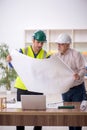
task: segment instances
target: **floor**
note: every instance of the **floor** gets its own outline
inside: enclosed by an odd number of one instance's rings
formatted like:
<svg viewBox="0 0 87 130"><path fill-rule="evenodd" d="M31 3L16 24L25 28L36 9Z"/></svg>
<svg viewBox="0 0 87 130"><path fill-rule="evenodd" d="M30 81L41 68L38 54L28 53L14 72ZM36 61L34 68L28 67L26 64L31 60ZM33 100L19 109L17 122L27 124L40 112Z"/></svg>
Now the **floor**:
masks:
<svg viewBox="0 0 87 130"><path fill-rule="evenodd" d="M62 99L61 95L47 95L47 101L48 103L57 102L61 100L62 100ZM59 127L50 127L52 126L48 127L50 126L46 127L48 126L43 126L43 130L68 130L68 127L61 127L63 126ZM14 93L8 94L4 92L5 93L0 93L0 96L5 96L8 98L6 99L16 98L16 92ZM0 130L16 130L16 127L14 126L9 126L11 127L7 126L0 126ZM25 130L33 130L33 126L27 126L26 125ZM81 130L87 130L87 127L83 127L83 129Z"/></svg>
<svg viewBox="0 0 87 130"><path fill-rule="evenodd" d="M68 127L61 127L63 126L59 127L53 127L49 126L51 127L47 126L43 126L43 129L41 130L68 130ZM7 126L0 126L0 130L16 130L16 127L14 126L9 126L11 127ZM33 127L31 126L27 126L26 125L25 130L33 130ZM82 130L87 130L87 127L83 127Z"/></svg>

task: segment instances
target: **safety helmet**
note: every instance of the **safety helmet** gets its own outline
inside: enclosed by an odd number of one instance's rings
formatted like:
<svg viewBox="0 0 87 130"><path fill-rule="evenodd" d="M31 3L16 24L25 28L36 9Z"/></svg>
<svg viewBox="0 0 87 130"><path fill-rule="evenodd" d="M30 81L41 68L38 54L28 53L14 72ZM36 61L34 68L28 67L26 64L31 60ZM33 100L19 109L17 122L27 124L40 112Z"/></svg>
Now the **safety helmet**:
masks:
<svg viewBox="0 0 87 130"><path fill-rule="evenodd" d="M32 37L36 40L40 42L46 42L47 41L46 38L46 34L41 30L37 30L39 31L35 31Z"/></svg>
<svg viewBox="0 0 87 130"><path fill-rule="evenodd" d="M70 44L72 42L71 37L67 34L63 33L59 35L55 42L61 44L65 43L66 44Z"/></svg>

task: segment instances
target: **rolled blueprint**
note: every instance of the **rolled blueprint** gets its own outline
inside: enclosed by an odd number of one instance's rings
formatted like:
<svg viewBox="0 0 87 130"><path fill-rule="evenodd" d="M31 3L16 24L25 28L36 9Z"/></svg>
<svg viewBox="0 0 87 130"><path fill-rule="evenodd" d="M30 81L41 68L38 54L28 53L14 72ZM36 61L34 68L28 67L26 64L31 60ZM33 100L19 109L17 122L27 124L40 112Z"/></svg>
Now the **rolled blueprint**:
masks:
<svg viewBox="0 0 87 130"><path fill-rule="evenodd" d="M86 110L87 108L87 100L83 100L81 103L80 108L82 110Z"/></svg>

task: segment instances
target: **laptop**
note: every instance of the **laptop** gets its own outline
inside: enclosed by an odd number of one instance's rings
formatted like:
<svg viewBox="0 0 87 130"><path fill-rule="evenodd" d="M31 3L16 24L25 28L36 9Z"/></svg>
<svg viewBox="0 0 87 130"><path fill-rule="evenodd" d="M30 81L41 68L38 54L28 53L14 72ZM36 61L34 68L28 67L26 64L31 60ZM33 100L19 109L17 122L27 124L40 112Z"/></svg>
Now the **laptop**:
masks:
<svg viewBox="0 0 87 130"><path fill-rule="evenodd" d="M22 109L27 110L45 110L46 108L46 95L21 95L21 101Z"/></svg>

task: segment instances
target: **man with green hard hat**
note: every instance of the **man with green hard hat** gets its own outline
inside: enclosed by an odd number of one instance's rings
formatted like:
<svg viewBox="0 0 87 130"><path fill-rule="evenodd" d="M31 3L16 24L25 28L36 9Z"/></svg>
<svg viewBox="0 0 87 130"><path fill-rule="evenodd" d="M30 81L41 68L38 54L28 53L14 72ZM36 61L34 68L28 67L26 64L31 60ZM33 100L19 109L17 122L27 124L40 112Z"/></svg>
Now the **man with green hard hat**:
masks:
<svg viewBox="0 0 87 130"><path fill-rule="evenodd" d="M44 42L46 42L46 33L45 35L44 31L40 30L36 30L38 31L35 31L32 37L32 45L29 46L25 48L20 49L19 52L31 57L35 58L40 59L48 58L49 56L46 51L42 49ZM30 91L28 91L26 86L24 84L20 78L21 77L17 77L15 84L15 88L17 88L17 101L20 101L21 99L21 95L42 95L43 93L34 92ZM26 128L23 126L16 126L16 130L23 130ZM7 61L9 62L10 66L12 66L10 62L12 59L10 55L7 56ZM40 130L43 128L40 126L35 126L33 130Z"/></svg>

